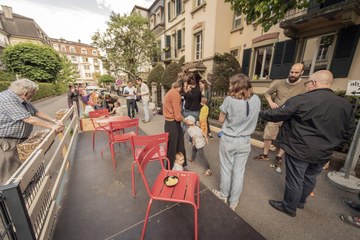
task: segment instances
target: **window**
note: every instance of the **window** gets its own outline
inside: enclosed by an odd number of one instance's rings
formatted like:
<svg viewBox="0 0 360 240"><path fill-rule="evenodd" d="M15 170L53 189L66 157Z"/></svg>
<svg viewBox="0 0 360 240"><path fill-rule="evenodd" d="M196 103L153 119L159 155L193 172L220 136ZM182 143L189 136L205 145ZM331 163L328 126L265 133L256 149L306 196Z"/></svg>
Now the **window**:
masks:
<svg viewBox="0 0 360 240"><path fill-rule="evenodd" d="M272 56L273 47L274 46L270 45L268 46L257 48L255 50L255 61L253 74L253 79L267 79L269 78L270 68L270 63Z"/></svg>
<svg viewBox="0 0 360 240"><path fill-rule="evenodd" d="M94 69L95 71L99 71L100 70L98 66L95 66Z"/></svg>
<svg viewBox="0 0 360 240"><path fill-rule="evenodd" d="M179 29L177 32L177 49L181 49L183 48L182 39L182 29Z"/></svg>
<svg viewBox="0 0 360 240"><path fill-rule="evenodd" d="M161 11L159 10L156 14L156 25L161 23Z"/></svg>
<svg viewBox="0 0 360 240"><path fill-rule="evenodd" d="M205 0L196 0L196 7L200 6L205 3Z"/></svg>
<svg viewBox="0 0 360 240"><path fill-rule="evenodd" d="M238 49L234 49L236 50L231 50L230 53L232 55L237 59L238 57Z"/></svg>
<svg viewBox="0 0 360 240"><path fill-rule="evenodd" d="M87 50L85 48L81 48L81 54L87 54Z"/></svg>
<svg viewBox="0 0 360 240"><path fill-rule="evenodd" d="M85 77L90 78L92 77L91 73L85 73Z"/></svg>
<svg viewBox="0 0 360 240"><path fill-rule="evenodd" d="M235 12L233 22L233 29L238 29L238 28L242 27L242 14L236 14Z"/></svg>
<svg viewBox="0 0 360 240"><path fill-rule="evenodd" d="M74 47L70 46L72 47L69 47L69 49L71 53L75 53L76 52Z"/></svg>
<svg viewBox="0 0 360 240"><path fill-rule="evenodd" d="M86 70L90 70L90 66L88 65L84 65L84 69Z"/></svg>
<svg viewBox="0 0 360 240"><path fill-rule="evenodd" d="M59 45L57 44L53 44L54 49L57 51L59 51Z"/></svg>
<svg viewBox="0 0 360 240"><path fill-rule="evenodd" d="M199 32L194 35L195 39L195 60L203 59L202 58L202 53L203 41L203 37L202 32L203 31Z"/></svg>
<svg viewBox="0 0 360 240"><path fill-rule="evenodd" d="M62 52L66 52L66 47L63 45L61 45L61 50Z"/></svg>
<svg viewBox="0 0 360 240"><path fill-rule="evenodd" d="M92 54L93 56L97 56L97 50L92 50Z"/></svg>
<svg viewBox="0 0 360 240"><path fill-rule="evenodd" d="M305 39L304 51L302 57L302 61L304 64L304 75L306 76L311 74L319 70L325 70L330 68L330 65L335 46L335 34L329 34L327 35L319 36L311 38Z"/></svg>
<svg viewBox="0 0 360 240"><path fill-rule="evenodd" d="M171 14L171 1L169 1L168 4L167 8L168 10L168 21L169 23L172 17Z"/></svg>
<svg viewBox="0 0 360 240"><path fill-rule="evenodd" d="M94 59L93 61L95 65L98 65L99 61L98 63L98 59Z"/></svg>
<svg viewBox="0 0 360 240"><path fill-rule="evenodd" d="M154 21L154 17L152 16L150 20L150 29L153 29L155 25Z"/></svg>
<svg viewBox="0 0 360 240"><path fill-rule="evenodd" d="M77 62L77 57L75 56L71 56L71 60L74 62Z"/></svg>
<svg viewBox="0 0 360 240"><path fill-rule="evenodd" d="M182 0L175 0L175 10L176 16L180 15L182 11Z"/></svg>
<svg viewBox="0 0 360 240"><path fill-rule="evenodd" d="M83 57L83 62L89 62L88 59L89 58Z"/></svg>

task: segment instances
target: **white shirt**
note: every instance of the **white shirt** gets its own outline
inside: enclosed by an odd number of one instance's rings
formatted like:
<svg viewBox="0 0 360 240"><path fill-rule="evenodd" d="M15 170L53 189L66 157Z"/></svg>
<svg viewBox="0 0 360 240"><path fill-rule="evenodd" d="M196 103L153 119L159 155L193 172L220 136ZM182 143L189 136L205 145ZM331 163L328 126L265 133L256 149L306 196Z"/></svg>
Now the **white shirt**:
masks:
<svg viewBox="0 0 360 240"><path fill-rule="evenodd" d="M195 145L196 149L199 149L205 146L206 145L206 141L204 137L201 129L197 126L190 126L187 131L190 137L193 139L195 138Z"/></svg>
<svg viewBox="0 0 360 240"><path fill-rule="evenodd" d="M142 99L144 101L148 101L150 100L149 95L149 89L146 83L142 83L141 86L140 90Z"/></svg>
<svg viewBox="0 0 360 240"><path fill-rule="evenodd" d="M124 94L128 94L128 96L126 96L126 99L136 99L136 92L137 92L135 87L131 87L131 88L128 86L127 85L124 89Z"/></svg>

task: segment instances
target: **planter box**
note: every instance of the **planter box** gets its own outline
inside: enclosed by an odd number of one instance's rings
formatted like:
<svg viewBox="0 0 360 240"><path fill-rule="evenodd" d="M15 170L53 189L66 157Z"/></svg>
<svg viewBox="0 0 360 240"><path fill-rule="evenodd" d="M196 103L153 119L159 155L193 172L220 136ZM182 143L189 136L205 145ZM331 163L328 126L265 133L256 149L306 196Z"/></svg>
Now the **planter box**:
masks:
<svg viewBox="0 0 360 240"><path fill-rule="evenodd" d="M94 131L94 128L92 122L90 118L81 118L80 121L80 125L81 131Z"/></svg>

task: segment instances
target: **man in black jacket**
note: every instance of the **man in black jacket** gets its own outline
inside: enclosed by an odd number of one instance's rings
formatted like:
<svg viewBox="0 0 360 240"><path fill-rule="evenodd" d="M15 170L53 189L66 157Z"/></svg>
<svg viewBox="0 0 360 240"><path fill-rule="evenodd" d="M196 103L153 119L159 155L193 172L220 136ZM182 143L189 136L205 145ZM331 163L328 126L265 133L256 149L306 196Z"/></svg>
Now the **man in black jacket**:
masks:
<svg viewBox="0 0 360 240"><path fill-rule="evenodd" d="M336 146L349 139L355 128L355 124L352 107L348 101L343 98L336 96L330 88L333 80L333 76L331 72L326 70L321 70L311 75L308 81L304 82L307 92L303 94L290 98L285 104L278 108L260 112L260 117L267 121L275 122L284 121L277 138L278 145L285 151L286 176L284 197L282 201L269 200L270 205L276 209L292 217L295 217L297 208L304 208L307 198L314 188L316 183L316 178L321 172L323 165L330 160L332 154Z"/></svg>

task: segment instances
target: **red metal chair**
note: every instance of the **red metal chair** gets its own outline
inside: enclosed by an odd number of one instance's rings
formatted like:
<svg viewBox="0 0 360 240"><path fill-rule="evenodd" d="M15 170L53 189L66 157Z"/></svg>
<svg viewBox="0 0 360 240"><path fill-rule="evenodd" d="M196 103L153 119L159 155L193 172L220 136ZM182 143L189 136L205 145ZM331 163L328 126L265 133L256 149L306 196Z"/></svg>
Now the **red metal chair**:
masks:
<svg viewBox="0 0 360 240"><path fill-rule="evenodd" d="M136 161L146 189L150 198L148 204L142 232L141 239L144 239L145 234L150 211L152 202L154 200L191 204L193 206L194 210L195 240L198 240L198 210L200 206L199 185L199 178L197 174L193 172L166 170L161 163L162 168L155 181L150 189L145 172L146 167L155 155L161 156L159 142L154 141L144 148ZM175 186L169 187L165 184L164 179L168 176L174 176L178 177L178 182Z"/></svg>
<svg viewBox="0 0 360 240"><path fill-rule="evenodd" d="M134 198L136 194L135 183L135 173L134 168L136 164L136 161L144 148L145 147L154 141L158 141L160 148L160 158L157 154L152 157L154 158L150 161L155 160L164 159L169 160L165 157L167 157L168 141L168 132L164 132L164 133L154 135L142 136L133 136L131 139L132 152L133 154L134 160L132 164L132 190L133 196ZM168 160L167 165L169 169L170 167L170 163Z"/></svg>
<svg viewBox="0 0 360 240"><path fill-rule="evenodd" d="M139 119L135 118L137 119L122 120L118 121L111 121L109 124L110 133L109 134L109 143L114 169L116 168L116 163L115 159L114 146L115 143L125 143L130 140L132 136L136 136L138 135L139 123ZM102 152L101 150L101 154L102 156Z"/></svg>
<svg viewBox="0 0 360 240"><path fill-rule="evenodd" d="M92 139L93 145L93 149L95 149L95 135L97 131L99 131L106 132L108 135L110 131L110 130L108 126L101 126L95 122L97 118L104 117L108 116L109 114L109 113L108 109L99 109L101 110L97 110L89 112L89 116L91 119L94 129Z"/></svg>

